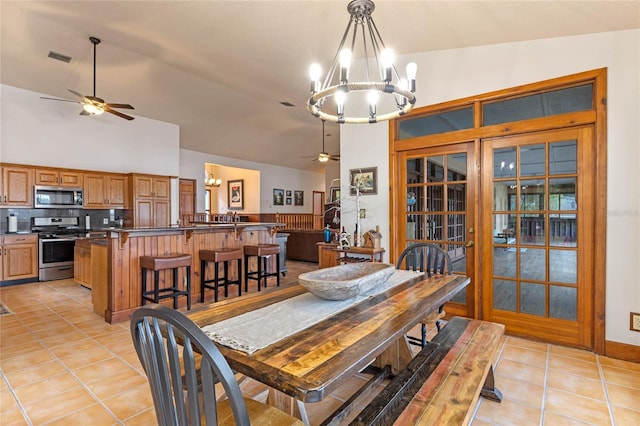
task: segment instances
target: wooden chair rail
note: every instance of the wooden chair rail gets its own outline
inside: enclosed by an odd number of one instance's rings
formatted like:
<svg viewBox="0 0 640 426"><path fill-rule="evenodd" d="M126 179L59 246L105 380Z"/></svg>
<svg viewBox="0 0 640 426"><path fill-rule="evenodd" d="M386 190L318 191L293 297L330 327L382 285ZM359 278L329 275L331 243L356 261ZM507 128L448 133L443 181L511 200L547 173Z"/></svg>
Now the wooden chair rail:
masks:
<svg viewBox="0 0 640 426"><path fill-rule="evenodd" d="M285 223L285 229L314 229L314 218L313 214L312 214L275 213L275 221L278 223Z"/></svg>
<svg viewBox="0 0 640 426"><path fill-rule="evenodd" d="M504 325L465 318L453 317L432 341L414 357L405 370L396 376L392 380L369 404L350 425L429 424L447 424L464 425L468 424L473 410L480 395L499 402L503 395L494 387L492 361L493 354L499 343L504 332Z"/></svg>

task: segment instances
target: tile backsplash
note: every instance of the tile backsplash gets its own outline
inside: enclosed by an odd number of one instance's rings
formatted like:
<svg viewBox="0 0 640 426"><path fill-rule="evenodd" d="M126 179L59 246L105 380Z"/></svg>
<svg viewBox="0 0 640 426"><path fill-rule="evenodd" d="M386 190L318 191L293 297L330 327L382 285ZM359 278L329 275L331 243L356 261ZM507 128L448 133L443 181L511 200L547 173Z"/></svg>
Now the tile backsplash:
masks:
<svg viewBox="0 0 640 426"><path fill-rule="evenodd" d="M124 217L125 209L114 209L92 210L82 209L17 209L0 209L0 233L6 233L8 229L8 217L11 215L17 216L18 232L31 232L32 224L31 218L36 217L79 217L79 228L85 229L85 216L90 215L91 229L97 229L106 227L117 226L117 218ZM106 218L108 224L103 224Z"/></svg>

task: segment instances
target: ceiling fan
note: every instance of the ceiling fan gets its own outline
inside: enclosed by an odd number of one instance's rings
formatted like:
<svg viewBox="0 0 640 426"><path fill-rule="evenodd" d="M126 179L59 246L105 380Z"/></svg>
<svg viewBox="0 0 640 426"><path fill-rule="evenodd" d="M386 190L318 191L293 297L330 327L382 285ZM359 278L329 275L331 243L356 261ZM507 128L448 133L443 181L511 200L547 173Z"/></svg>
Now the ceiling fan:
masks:
<svg viewBox="0 0 640 426"><path fill-rule="evenodd" d="M334 155L328 154L325 150L325 120L322 120L322 127L323 125L322 132L323 137L322 140L322 151L316 156L315 157L313 161L318 161L324 163L324 162L328 162L330 160L337 161L341 160L339 155Z"/></svg>
<svg viewBox="0 0 640 426"><path fill-rule="evenodd" d="M79 103L84 107L80 115L99 115L105 112L110 113L127 120L132 120L135 118L115 110L114 108L123 109L134 109L134 107L128 104L106 103L103 99L96 97L96 46L102 41L94 36L88 38L94 44L93 67L93 96L87 96L70 89L68 91L79 97L82 101L74 101L65 99L42 97L44 99Z"/></svg>

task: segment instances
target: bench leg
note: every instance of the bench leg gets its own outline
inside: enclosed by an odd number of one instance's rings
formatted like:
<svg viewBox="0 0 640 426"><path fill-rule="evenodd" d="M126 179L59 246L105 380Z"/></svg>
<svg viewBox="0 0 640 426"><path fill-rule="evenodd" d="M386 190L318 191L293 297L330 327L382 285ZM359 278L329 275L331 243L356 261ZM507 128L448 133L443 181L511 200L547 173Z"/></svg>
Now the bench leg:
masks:
<svg viewBox="0 0 640 426"><path fill-rule="evenodd" d="M483 397L490 400L500 403L502 399L502 393L495 386L494 375L493 370L493 366L491 365L480 394Z"/></svg>

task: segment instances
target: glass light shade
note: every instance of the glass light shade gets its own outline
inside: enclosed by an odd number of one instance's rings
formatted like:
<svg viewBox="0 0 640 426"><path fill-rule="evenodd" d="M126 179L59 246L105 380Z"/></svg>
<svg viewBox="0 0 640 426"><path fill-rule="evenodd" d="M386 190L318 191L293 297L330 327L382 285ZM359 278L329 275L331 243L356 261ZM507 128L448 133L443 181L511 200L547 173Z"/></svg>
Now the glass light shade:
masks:
<svg viewBox="0 0 640 426"><path fill-rule="evenodd" d="M315 63L310 66L309 73L311 81L317 81L320 79L321 75L321 68L319 64Z"/></svg>
<svg viewBox="0 0 640 426"><path fill-rule="evenodd" d="M328 161L329 159L329 155L325 153L320 153L318 157L318 161L323 163Z"/></svg>
<svg viewBox="0 0 640 426"><path fill-rule="evenodd" d="M388 68L392 66L395 58L394 52L390 48L386 48L382 50L381 55L381 63L384 68Z"/></svg>
<svg viewBox="0 0 640 426"><path fill-rule="evenodd" d="M349 68L352 56L352 53L350 49L341 49L339 60L340 62L340 67L345 68Z"/></svg>
<svg viewBox="0 0 640 426"><path fill-rule="evenodd" d="M87 112L92 115L101 115L104 111L104 109L98 106L91 103L87 103L83 104L83 109Z"/></svg>
<svg viewBox="0 0 640 426"><path fill-rule="evenodd" d="M406 69L407 77L410 80L414 80L416 79L417 71L417 65L415 62L411 62L406 65Z"/></svg>
<svg viewBox="0 0 640 426"><path fill-rule="evenodd" d="M375 90L370 90L367 95L367 99L370 105L373 106L377 105L378 102L380 97L380 92Z"/></svg>

